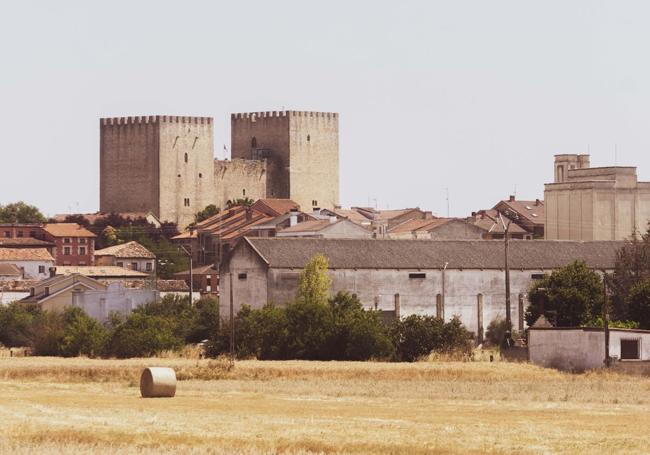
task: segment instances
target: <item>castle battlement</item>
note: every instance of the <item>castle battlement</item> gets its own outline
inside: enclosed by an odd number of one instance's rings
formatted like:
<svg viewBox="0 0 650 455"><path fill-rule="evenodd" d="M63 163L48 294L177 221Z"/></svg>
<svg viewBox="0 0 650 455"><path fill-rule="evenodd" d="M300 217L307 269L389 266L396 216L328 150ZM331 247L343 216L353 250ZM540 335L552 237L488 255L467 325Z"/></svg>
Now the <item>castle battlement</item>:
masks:
<svg viewBox="0 0 650 455"><path fill-rule="evenodd" d="M156 115L158 116L134 116L124 117L100 118L100 125L130 125L153 124L161 122L170 123L182 123L205 124L212 124L212 117L173 116L166 115L162 116Z"/></svg>
<svg viewBox="0 0 650 455"><path fill-rule="evenodd" d="M258 118L280 118L289 116L322 118L331 119L336 119L339 113L305 111L291 111L270 111L246 113L235 113L231 114L231 119L236 120L243 119L254 120Z"/></svg>

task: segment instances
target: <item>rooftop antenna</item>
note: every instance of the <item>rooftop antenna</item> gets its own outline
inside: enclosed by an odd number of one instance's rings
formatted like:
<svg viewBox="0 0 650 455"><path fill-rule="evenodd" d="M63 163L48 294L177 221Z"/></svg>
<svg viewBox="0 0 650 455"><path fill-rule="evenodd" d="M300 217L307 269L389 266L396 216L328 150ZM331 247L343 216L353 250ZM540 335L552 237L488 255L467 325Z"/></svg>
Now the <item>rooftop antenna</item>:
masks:
<svg viewBox="0 0 650 455"><path fill-rule="evenodd" d="M447 218L451 217L450 216L450 206L449 191L449 187L445 188L446 192L446 196L447 214Z"/></svg>
<svg viewBox="0 0 650 455"><path fill-rule="evenodd" d="M614 165L617 166L617 157L618 153L617 152L617 144L615 144L614 149Z"/></svg>
<svg viewBox="0 0 650 455"><path fill-rule="evenodd" d="M515 198L516 200L517 189L517 185L515 182L513 193L513 195Z"/></svg>

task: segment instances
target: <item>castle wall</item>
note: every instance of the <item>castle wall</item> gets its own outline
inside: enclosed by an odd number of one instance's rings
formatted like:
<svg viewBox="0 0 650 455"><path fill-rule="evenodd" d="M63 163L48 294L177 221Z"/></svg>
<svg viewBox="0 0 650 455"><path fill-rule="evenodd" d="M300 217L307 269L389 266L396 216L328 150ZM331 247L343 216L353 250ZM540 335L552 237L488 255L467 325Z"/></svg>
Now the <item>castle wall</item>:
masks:
<svg viewBox="0 0 650 455"><path fill-rule="evenodd" d="M215 203L220 209L225 209L228 200L233 200L247 197L254 200L265 198L267 191L267 175L266 162L261 160L251 160L235 159L230 161L226 160L214 160Z"/></svg>
<svg viewBox="0 0 650 455"><path fill-rule="evenodd" d="M267 185L267 197L276 198L290 198L289 152L290 148L289 139L289 111L277 112L240 113L231 115L231 155L233 159L253 160L264 159L268 160Z"/></svg>
<svg viewBox="0 0 650 455"><path fill-rule="evenodd" d="M208 205L216 203L216 195L213 169L214 165L213 123L211 118L162 116L160 124L160 168L159 177L160 197L159 210L161 220L174 221L178 224L179 229L183 229L194 220L194 215Z"/></svg>
<svg viewBox="0 0 650 455"><path fill-rule="evenodd" d="M333 208L339 205L339 169L338 114L330 113L290 111L290 198L296 202L306 211L310 207Z"/></svg>
<svg viewBox="0 0 650 455"><path fill-rule="evenodd" d="M100 211L107 212L134 211L134 212L150 211L160 216L158 203L159 141L159 126L158 117L130 117L126 118L100 118Z"/></svg>

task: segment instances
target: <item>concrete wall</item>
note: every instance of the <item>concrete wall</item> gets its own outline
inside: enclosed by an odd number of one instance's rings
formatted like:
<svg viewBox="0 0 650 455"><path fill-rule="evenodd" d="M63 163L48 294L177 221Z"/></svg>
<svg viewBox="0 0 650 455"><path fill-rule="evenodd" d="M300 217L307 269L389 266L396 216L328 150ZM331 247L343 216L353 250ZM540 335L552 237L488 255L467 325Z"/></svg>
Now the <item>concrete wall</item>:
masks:
<svg viewBox="0 0 650 455"><path fill-rule="evenodd" d="M126 289L119 283L111 283L106 290L96 291L91 291L87 290L83 292L74 293L68 304L77 307L81 308L90 316L101 322L106 321L111 313L118 313L127 315L134 309L146 303L156 301L158 297L157 291L144 289Z"/></svg>
<svg viewBox="0 0 650 455"><path fill-rule="evenodd" d="M135 270L154 275L155 273L156 259L132 258L117 258L114 256L103 255L101 256L96 256L94 265L99 266L103 265L108 266L117 266L126 268L130 270ZM148 263L150 264L151 270L146 269ZM133 267L133 263L137 264L135 268Z"/></svg>
<svg viewBox="0 0 650 455"><path fill-rule="evenodd" d="M266 161L259 160L255 160L233 159L235 160L215 160L214 165L215 197L215 205L224 211L227 205L227 201L247 197L254 200L262 199L266 197L267 191L267 168Z"/></svg>
<svg viewBox="0 0 650 455"><path fill-rule="evenodd" d="M219 284L220 296L219 301L221 318L228 319L230 312L230 274L232 271L234 313L237 314L243 305L249 305L255 308L260 308L273 300L267 299L267 266L248 248L240 248L235 249L236 253L231 257L230 264L230 270L222 270L220 274ZM246 274L245 278L240 274Z"/></svg>
<svg viewBox="0 0 650 455"><path fill-rule="evenodd" d="M4 291L0 291L0 304L5 305L10 303L21 299L30 295L30 292L22 292Z"/></svg>
<svg viewBox="0 0 650 455"><path fill-rule="evenodd" d="M587 329L578 328L574 329L531 329L528 336L529 358L531 362L546 367L550 367L570 371L581 371L603 367L605 355L605 338L603 329ZM621 339L641 339L640 360L650 360L650 333L645 333L638 331L630 331L611 329L610 334L610 357L620 358Z"/></svg>

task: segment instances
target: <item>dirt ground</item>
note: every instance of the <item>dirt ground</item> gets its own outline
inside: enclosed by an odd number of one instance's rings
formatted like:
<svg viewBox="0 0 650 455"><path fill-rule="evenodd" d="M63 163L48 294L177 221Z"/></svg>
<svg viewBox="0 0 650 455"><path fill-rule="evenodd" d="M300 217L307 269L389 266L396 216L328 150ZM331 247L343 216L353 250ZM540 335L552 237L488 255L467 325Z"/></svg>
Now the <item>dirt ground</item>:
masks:
<svg viewBox="0 0 650 455"><path fill-rule="evenodd" d="M300 453L647 453L650 446L650 379L602 372L570 375L525 364L441 362L406 364L337 362L238 362L231 370L225 361L169 359L102 360L33 358L1 358L0 363L0 453ZM137 380L143 365L173 365L179 377L176 397L169 399L141 399Z"/></svg>

